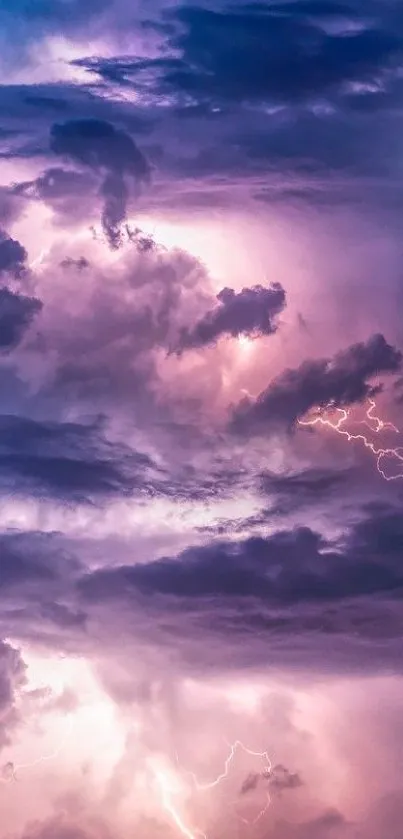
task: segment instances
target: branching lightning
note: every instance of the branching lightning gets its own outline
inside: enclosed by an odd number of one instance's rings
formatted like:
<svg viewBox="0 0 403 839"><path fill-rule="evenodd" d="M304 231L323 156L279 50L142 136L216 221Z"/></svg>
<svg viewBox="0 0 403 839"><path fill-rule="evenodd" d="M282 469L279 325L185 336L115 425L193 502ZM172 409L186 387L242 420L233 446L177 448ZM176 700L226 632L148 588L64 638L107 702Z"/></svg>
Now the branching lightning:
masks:
<svg viewBox="0 0 403 839"><path fill-rule="evenodd" d="M173 784L165 772L157 770L155 774L160 791L162 804L164 809L185 839L207 839L206 834L198 828L191 828L179 812L174 802L175 795L179 790ZM217 787L228 779L231 765L238 750L242 750L248 755L259 758L263 761L262 777L269 777L272 770L272 764L266 751L258 752L247 747L238 739L233 744L229 744L230 751L224 763L224 769L219 775L210 781L201 783L193 772L186 771L184 774L191 778L194 789L198 792L204 792ZM250 826L256 824L265 814L270 806L271 800L268 792L265 805L253 820L248 820L241 816L237 816L241 821Z"/></svg>
<svg viewBox="0 0 403 839"><path fill-rule="evenodd" d="M239 815L240 820L245 824L249 826L253 826L257 824L261 820L268 810L271 804L271 798L269 793L267 793L266 798L266 802L265 806L261 809L255 818L251 820L249 820Z"/></svg>
<svg viewBox="0 0 403 839"><path fill-rule="evenodd" d="M5 768L8 768L8 777L0 777L0 782L4 784L8 784L13 781L18 781L17 774L20 770L30 769L42 763L53 760L59 756L65 746L68 739L72 731L73 725L73 718L69 715L67 729L62 739L56 749L50 754L41 755L33 761L17 764L11 762L7 763Z"/></svg>
<svg viewBox="0 0 403 839"><path fill-rule="evenodd" d="M238 749L242 749L247 754L251 756L261 758L264 762L264 771L270 773L272 769L271 761L266 751L260 752L253 751L247 747L240 741L236 740L233 744L229 744L230 752L224 763L224 768L223 772L211 781L200 784L195 774L191 772L187 773L192 777L195 786L198 791L208 790L219 785L220 783L228 778L229 770L231 764Z"/></svg>
<svg viewBox="0 0 403 839"><path fill-rule="evenodd" d="M346 437L348 442L360 441L376 458L376 465L378 473L387 481L391 481L399 479L403 479L403 446L392 448L386 448L378 447L370 440L366 434L359 433L355 434L347 430L344 426L350 416L350 412L346 409L338 408L336 409L340 416L334 423L331 419L323 417L324 410L331 410L332 406L330 405L315 416L310 419L298 420L299 425L312 427L319 425L330 428L340 435ZM372 414L375 408L375 402L370 399L370 406L366 413L366 419L359 422L366 425L372 433L377 433L388 430L398 434L399 430L393 423L385 421ZM387 457L395 460L401 465L402 471L392 475L387 475L381 465L382 460Z"/></svg>
<svg viewBox="0 0 403 839"><path fill-rule="evenodd" d="M199 829L191 829L186 823L175 806L173 800L176 790L169 781L169 779L165 773L160 770L156 771L156 777L160 790L163 807L170 816L172 820L182 835L187 839L207 839L206 835Z"/></svg>

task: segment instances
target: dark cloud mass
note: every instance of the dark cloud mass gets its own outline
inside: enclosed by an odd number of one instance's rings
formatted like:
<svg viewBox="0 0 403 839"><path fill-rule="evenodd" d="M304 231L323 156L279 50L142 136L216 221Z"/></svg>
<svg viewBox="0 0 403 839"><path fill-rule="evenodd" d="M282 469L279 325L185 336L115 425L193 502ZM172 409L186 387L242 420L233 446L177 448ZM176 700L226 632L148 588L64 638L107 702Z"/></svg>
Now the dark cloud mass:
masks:
<svg viewBox="0 0 403 839"><path fill-rule="evenodd" d="M136 592L149 595L153 593L209 603L210 598L247 599L251 597L285 609L293 605L330 603L373 595L401 596L403 578L400 568L400 550L401 526L398 514L391 512L376 520L370 519L352 531L346 546L342 548L327 542L317 533L308 528L301 528L288 532L279 532L268 538L254 537L238 542L219 542L188 549L176 558L162 558L150 564L102 571L82 583L88 596L103 597L123 596Z"/></svg>
<svg viewBox="0 0 403 839"><path fill-rule="evenodd" d="M18 273L22 268L27 257L27 253L24 247L17 241L8 236L5 232L0 230L0 273L5 272L11 272Z"/></svg>
<svg viewBox="0 0 403 839"><path fill-rule="evenodd" d="M101 173L103 177L101 185L101 193L104 203L102 221L105 232L112 247L118 247L120 240L119 227L125 219L129 191L128 178L133 191L140 184L149 180L150 170L147 161L130 136L124 131L116 128L106 121L91 119L82 119L53 125L51 133L51 149L55 154L69 158L84 166Z"/></svg>
<svg viewBox="0 0 403 839"><path fill-rule="evenodd" d="M2 415L0 419L0 459L1 469L0 486L5 493L12 487L23 494L34 493L69 499L83 500L104 495L108 496L147 492L148 484L152 482L153 464L148 456L108 442L102 434L102 421L84 424L43 422L22 417ZM144 475L149 472L148 482Z"/></svg>
<svg viewBox="0 0 403 839"><path fill-rule="evenodd" d="M337 407L344 407L363 400L377 393L379 386L367 381L376 376L398 372L401 365L402 355L400 351L388 344L382 335L375 335L366 342L353 345L347 349L336 354L333 359L321 359L303 362L298 368L281 373L259 396L255 402L247 400L240 404L234 415L234 427L258 429L275 424L294 425L297 419L303 416L312 408Z"/></svg>
<svg viewBox="0 0 403 839"><path fill-rule="evenodd" d="M4 352L9 352L20 343L26 331L30 326L36 315L40 312L42 305L38 299L13 292L6 288L0 288L0 349Z"/></svg>
<svg viewBox="0 0 403 839"><path fill-rule="evenodd" d="M286 790L291 790L300 788L303 783L298 773L291 772L284 766L279 764L272 767L271 771L265 771L259 774L254 772L248 776L243 783L240 790L240 795L244 795L257 789L259 785L264 784L279 795Z"/></svg>
<svg viewBox="0 0 403 839"><path fill-rule="evenodd" d="M277 283L267 288L260 286L254 286L250 288L243 288L238 294L232 288L224 288L217 296L219 305L211 311L206 313L200 321L191 329L182 331L180 342L180 350L203 347L214 342L223 335L228 335L232 337L243 335L250 337L255 337L273 334L277 328L275 319L285 306L286 295L281 285Z"/></svg>
<svg viewBox="0 0 403 839"><path fill-rule="evenodd" d="M176 61L156 60L151 65L160 70L163 87L182 92L197 101L210 101L221 104L242 101L294 102L317 96L333 96L349 83L371 83L397 69L402 56L402 41L396 33L383 28L382 23L365 22L362 7L356 10L348 5L289 3L267 4L250 4L213 10L197 6L181 6L171 17L173 31L170 40L172 47L180 53ZM139 72L145 65L140 62L133 68ZM332 20L339 25L332 28L329 24Z"/></svg>

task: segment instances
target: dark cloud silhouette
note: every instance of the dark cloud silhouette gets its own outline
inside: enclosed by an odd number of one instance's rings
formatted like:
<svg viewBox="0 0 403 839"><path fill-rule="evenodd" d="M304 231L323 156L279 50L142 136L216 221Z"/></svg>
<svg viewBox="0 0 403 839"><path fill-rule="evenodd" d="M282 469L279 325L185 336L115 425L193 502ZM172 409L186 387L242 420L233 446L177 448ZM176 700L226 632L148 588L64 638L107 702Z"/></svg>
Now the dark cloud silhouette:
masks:
<svg viewBox="0 0 403 839"><path fill-rule="evenodd" d="M120 225L125 219L129 194L137 189L140 184L149 181L150 171L148 162L129 134L106 121L94 119L81 119L53 125L51 133L51 150L56 154L72 159L83 166L102 174L101 193L103 201L102 223L111 246L115 248L120 244Z"/></svg>
<svg viewBox="0 0 403 839"><path fill-rule="evenodd" d="M48 495L55 498L84 501L107 496L141 494L150 492L156 473L151 460L146 454L136 452L122 445L109 443L104 435L101 421L86 424L35 420L24 417L2 415L0 421L0 492L12 491L21 495L31 494Z"/></svg>
<svg viewBox="0 0 403 839"><path fill-rule="evenodd" d="M238 294L232 288L224 288L217 296L218 306L204 315L192 328L182 330L180 338L178 352L192 348L199 348L215 342L219 338L224 335L235 337L242 335L255 337L273 334L277 330L276 317L285 307L286 295L284 290L278 282L267 288L258 285L248 288L243 288Z"/></svg>
<svg viewBox="0 0 403 839"><path fill-rule="evenodd" d="M328 502L336 498L341 491L345 491L349 480L351 481L351 475L349 470L328 470L317 468L314 468L282 475L277 475L266 472L261 473L258 477L259 488L263 494L269 496L273 505L266 515L266 521L274 512L282 514L291 513L306 507L320 505L324 500Z"/></svg>
<svg viewBox="0 0 403 839"><path fill-rule="evenodd" d="M254 598L282 608L311 603L336 603L346 599L383 595L400 597L403 585L403 573L400 560L403 526L399 516L394 511L374 520L370 518L353 529L344 548L333 545L306 526L290 531L280 531L267 538L253 537L237 542L219 541L188 549L175 558L161 558L152 563L99 572L83 581L83 591L90 597L135 596L136 592L150 596L157 594L189 601L211 602L211 598L236 601ZM382 550L375 551L376 542Z"/></svg>
<svg viewBox="0 0 403 839"><path fill-rule="evenodd" d="M4 287L0 289L0 351L5 352L9 352L18 345L37 314L39 313L42 307L42 303L38 299L13 292Z"/></svg>
<svg viewBox="0 0 403 839"><path fill-rule="evenodd" d="M350 82L366 84L379 80L380 76L397 68L402 55L402 41L392 26L378 21L369 24L360 12L343 5L323 2L316 7L313 3L252 4L211 10L198 6L182 6L170 16L169 43L179 57L168 61L164 58L151 61L147 66L159 74L161 87L188 96L197 101L209 101L217 104L266 101L297 102L315 96L331 96L340 92ZM340 26L331 28L323 23L333 18ZM145 69L141 62L136 71Z"/></svg>
<svg viewBox="0 0 403 839"><path fill-rule="evenodd" d="M278 794L286 790L293 790L303 786L303 782L299 774L295 772L291 772L286 767L280 764L274 766L270 774L269 781L270 789L275 790Z"/></svg>
<svg viewBox="0 0 403 839"><path fill-rule="evenodd" d="M402 361L402 355L400 351L388 344L382 335L378 334L373 336L366 342L357 343L338 353L332 359L326 358L303 362L298 368L286 370L271 382L267 389L260 394L256 401L245 399L234 412L233 428L250 432L263 430L271 425L282 424L292 427L298 419L314 408L341 407L360 402L379 391L379 385L370 384L368 380L380 375L398 372Z"/></svg>
<svg viewBox="0 0 403 839"><path fill-rule="evenodd" d="M262 773L250 773L242 784L240 790L240 795L244 795L250 792L255 790L257 788L262 777Z"/></svg>
<svg viewBox="0 0 403 839"><path fill-rule="evenodd" d="M25 260L27 259L27 253L25 249L18 241L13 239L4 231L0 230L0 273L5 272L10 272L18 275L24 267Z"/></svg>
<svg viewBox="0 0 403 839"><path fill-rule="evenodd" d="M117 633L136 639L175 648L177 654L203 669L207 662L212 666L210 649L214 642L214 666L236 667L266 661L269 643L271 664L293 663L298 670L314 660L316 669L332 665L361 670L392 666L401 669L400 640L403 624L401 605L403 582L401 548L403 536L400 510L369 510L366 519L351 529L337 546L307 528L279 531L266 538L250 538L238 542L218 541L192 547L172 557L137 563L128 554L121 556L125 563L111 568L94 561L96 542L91 541L78 559L67 539L57 534L2 534L0 548L0 598L8 632L61 632L84 642L85 627L98 625L97 635L113 623ZM294 788L299 782L279 769L276 775L279 787ZM113 543L115 561L119 561L119 543ZM98 566L88 571L88 563Z"/></svg>
<svg viewBox="0 0 403 839"><path fill-rule="evenodd" d="M291 772L281 764L276 764L269 772L268 770L258 773L250 773L243 783L240 790L240 795L244 795L257 789L260 784L264 784L272 790L279 794L286 790L291 790L296 789L302 786L303 782L299 774Z"/></svg>

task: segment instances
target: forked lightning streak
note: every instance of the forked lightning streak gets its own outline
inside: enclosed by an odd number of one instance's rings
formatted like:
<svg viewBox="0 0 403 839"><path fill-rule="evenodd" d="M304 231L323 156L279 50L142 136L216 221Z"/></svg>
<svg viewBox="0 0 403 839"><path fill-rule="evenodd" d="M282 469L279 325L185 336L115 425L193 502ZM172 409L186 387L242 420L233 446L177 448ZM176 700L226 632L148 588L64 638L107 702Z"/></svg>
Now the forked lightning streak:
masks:
<svg viewBox="0 0 403 839"><path fill-rule="evenodd" d="M62 751L71 733L73 726L73 718L69 715L67 730L56 750L49 754L45 755L41 755L33 761L14 765L12 762L5 765L10 767L10 773L8 778L0 778L0 782L4 784L9 784L10 782L18 780L17 775L21 770L30 769L40 764L54 759L58 757Z"/></svg>
<svg viewBox="0 0 403 839"><path fill-rule="evenodd" d="M164 772L156 771L156 778L160 789L163 808L170 816L172 820L182 835L186 839L200 839L200 837L207 839L206 834L198 828L191 828L185 821L183 817L178 811L174 804L173 799L175 792ZM202 783L199 782L196 775L192 772L184 772L192 779L195 790L199 792L210 790L219 785L228 778L230 767L238 748L242 750L248 755L262 759L264 763L263 773L268 776L272 770L272 765L269 757L266 751L260 752L254 751L245 746L239 739L230 745L230 752L224 763L224 770L217 777L210 781ZM267 794L267 800L265 805L254 819L250 821L244 818L239 816L240 820L249 826L254 825L265 815L271 802L269 794Z"/></svg>
<svg viewBox="0 0 403 839"><path fill-rule="evenodd" d="M333 422L329 419L323 417L322 413L310 419L298 420L299 425L313 427L319 425L330 428L338 434L345 437L348 442L360 441L376 458L376 465L378 473L387 481L391 481L399 479L403 479L403 446L392 448L388 448L376 447L374 443L369 440L365 434L353 434L343 427L348 419L350 414L348 410L340 408L336 408L337 412L341 415L337 421ZM374 433L389 429L395 433L400 433L398 429L390 422L384 421L372 413L375 407L375 402L370 399L370 406L366 413L367 420L362 420L360 423L365 425ZM387 475L381 465L382 460L387 457L396 460L401 465L402 471L394 475ZM369 423L369 421L376 423L373 428ZM328 406L327 410L331 410L332 406Z"/></svg>

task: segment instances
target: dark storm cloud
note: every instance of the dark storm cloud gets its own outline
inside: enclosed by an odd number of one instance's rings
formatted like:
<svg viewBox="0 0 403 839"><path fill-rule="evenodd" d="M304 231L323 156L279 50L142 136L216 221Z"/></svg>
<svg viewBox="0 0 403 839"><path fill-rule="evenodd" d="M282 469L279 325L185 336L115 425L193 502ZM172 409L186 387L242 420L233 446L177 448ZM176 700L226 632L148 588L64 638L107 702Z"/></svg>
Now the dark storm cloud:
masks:
<svg viewBox="0 0 403 839"><path fill-rule="evenodd" d="M143 183L149 181L150 171L148 162L129 134L106 121L93 119L82 119L54 125L51 132L51 150L56 154L69 158L86 167L102 174L101 194L104 202L102 217L102 221L105 232L112 247L117 247L120 242L119 227L126 217L126 210L130 191L134 191Z"/></svg>
<svg viewBox="0 0 403 839"><path fill-rule="evenodd" d="M174 558L161 558L147 564L100 570L84 576L78 584L83 609L105 621L108 613L119 621L123 632L135 623L137 632L151 633L155 641L173 645L190 662L196 654L212 667L211 655L206 659L206 638L214 639L214 661L232 666L261 659L284 666L286 660L298 668L309 662L319 668L329 666L330 657L336 666L369 668L392 662L399 667L399 639L403 629L401 607L403 591L401 515L397 509L382 512L371 511L365 523L352 529L340 546L336 547L308 528L278 532L266 538L249 538L240 542L216 542L188 549ZM376 529L382 552L374 548L371 527Z"/></svg>
<svg viewBox="0 0 403 839"><path fill-rule="evenodd" d="M169 64L164 57L159 68L158 59L150 62L149 68L160 71L161 87L186 95L197 101L212 101L218 104L261 101L296 102L310 97L331 96L341 91L346 84L353 82L365 83L378 82L386 72L397 68L402 59L402 41L389 21L384 27L382 20L366 21L364 12L358 13L352 8L323 3L314 10L314 4L293 3L289 4L250 4L244 7L228 6L214 11L199 7L183 6L168 18L166 28L169 44L179 57ZM338 27L328 25L331 19L338 23Z"/></svg>
<svg viewBox="0 0 403 839"><path fill-rule="evenodd" d="M138 99L144 98L144 119L152 101L155 133L151 145L159 170L181 177L198 177L200 182L215 174L251 177L264 173L263 190L268 188L268 174L294 171L304 178L345 172L347 181L334 187L334 200L368 202L368 194L358 197L358 185L350 183L352 176L371 179L376 175L389 177L399 170L403 91L399 68L403 60L403 22L396 6L371 3L371 7L352 2L344 4L295 2L270 4L230 4L212 9L184 5L150 24L164 40L164 55L150 58L130 55L80 57L75 63L88 70L89 83L134 88ZM330 187L318 190L317 201L332 201ZM194 190L189 203L203 203L203 190ZM315 198L304 184L300 200ZM379 189L373 187L370 203L379 201ZM218 195L211 187L211 202ZM284 186L285 198L293 199Z"/></svg>
<svg viewBox="0 0 403 839"><path fill-rule="evenodd" d="M6 589L21 586L29 589L32 583L42 585L45 581L52 582L57 578L56 561L52 569L52 558L46 545L46 537L42 540L39 534L30 534L28 538L17 532L9 532L0 535L1 556L0 561L0 584L3 594Z"/></svg>
<svg viewBox="0 0 403 839"><path fill-rule="evenodd" d="M217 542L187 549L176 558L162 558L149 564L100 572L82 583L88 597L111 597L137 591L143 594L154 594L208 602L210 598L237 599L256 598L279 608L310 603L335 603L347 599L384 594L401 598L403 590L403 571L401 565L401 546L399 542L403 534L403 526L398 513L389 513L376 521L359 525L352 531L344 548L337 548L307 527L298 528L293 531L281 531L268 538L252 537L240 542ZM374 539L374 528L378 543Z"/></svg>
<svg viewBox="0 0 403 839"><path fill-rule="evenodd" d="M61 124L55 124L52 129L51 136L51 149L57 154L69 157L91 168L108 170L112 172L125 173L135 178L143 179L148 177L149 169L146 160L135 144L131 137L125 132L102 120L90 119L86 120L74 120Z"/></svg>
<svg viewBox="0 0 403 839"><path fill-rule="evenodd" d="M178 465L171 463L165 468L158 466L147 453L135 450L124 444L108 440L105 421L101 418L84 423L34 419L24 416L2 414L0 418L0 496L33 497L68 503L81 503L102 504L107 499L135 498L139 501L154 498L162 498L175 502L194 502L230 496L235 486L242 487L245 476L238 470L212 463L197 469L189 463Z"/></svg>
<svg viewBox="0 0 403 839"><path fill-rule="evenodd" d="M0 273L5 272L10 272L17 275L22 271L27 255L25 248L16 240L12 238L4 231L0 230Z"/></svg>
<svg viewBox="0 0 403 839"><path fill-rule="evenodd" d="M71 640L79 650L88 637L107 640L111 625L119 636L171 648L193 667L240 666L268 660L283 667L286 661L304 669L308 664L327 668L330 661L345 668L401 667L400 640L403 627L401 603L403 592L402 550L403 534L400 509L369 509L366 519L349 531L341 544L334 545L307 527L277 532L267 537L249 538L239 542L217 541L184 550L176 556L110 568L95 563L94 541L88 543L80 559L75 554L76 547L59 534L2 534L0 549L0 598L7 631L42 638L57 633L62 650ZM116 544L113 557L118 561L120 547Z"/></svg>
<svg viewBox="0 0 403 839"><path fill-rule="evenodd" d="M38 0L33 4L27 0L8 0L2 4L2 13L28 21L40 21L43 23L48 23L56 22L58 26L63 23L78 22L91 14L97 14L110 5L110 0L89 0L85 13L79 0L69 0L68 4L63 0Z"/></svg>
<svg viewBox="0 0 403 839"><path fill-rule="evenodd" d="M40 311L42 307L42 303L38 299L13 292L4 287L0 289L0 351L4 353L9 352L19 344L35 317Z"/></svg>
<svg viewBox="0 0 403 839"><path fill-rule="evenodd" d="M287 370L274 379L265 391L254 401L247 399L240 403L234 414L233 425L235 429L251 431L263 429L271 425L282 424L292 427L298 419L314 408L341 407L361 402L377 392L380 386L371 384L368 380L382 374L394 373L399 370L402 360L401 352L387 343L384 337L378 334L363 342L352 345L346 350L338 352L332 359L326 358L303 362L298 368Z"/></svg>
<svg viewBox="0 0 403 839"><path fill-rule="evenodd" d="M328 503L337 497L341 491L346 491L348 482L352 477L349 470L326 470L318 468L310 468L303 471L280 475L263 472L258 478L260 491L273 499L274 508L267 512L266 519L275 512L282 514L291 513L308 506L320 505L325 499Z"/></svg>
<svg viewBox="0 0 403 839"><path fill-rule="evenodd" d="M7 493L11 491L20 495L46 495L58 499L82 501L108 496L123 496L150 493L155 472L152 461L147 455L133 451L121 445L109 443L103 434L102 422L87 424L35 420L25 417L0 415L0 492Z"/></svg>
<svg viewBox="0 0 403 839"><path fill-rule="evenodd" d="M238 294L232 288L224 288L217 296L218 306L204 315L192 328L183 330L181 334L178 351L193 348L199 348L213 343L223 335L234 337L242 335L255 337L273 334L277 330L276 317L284 309L286 297L284 289L278 282L267 288L258 285L248 288L243 288Z"/></svg>

